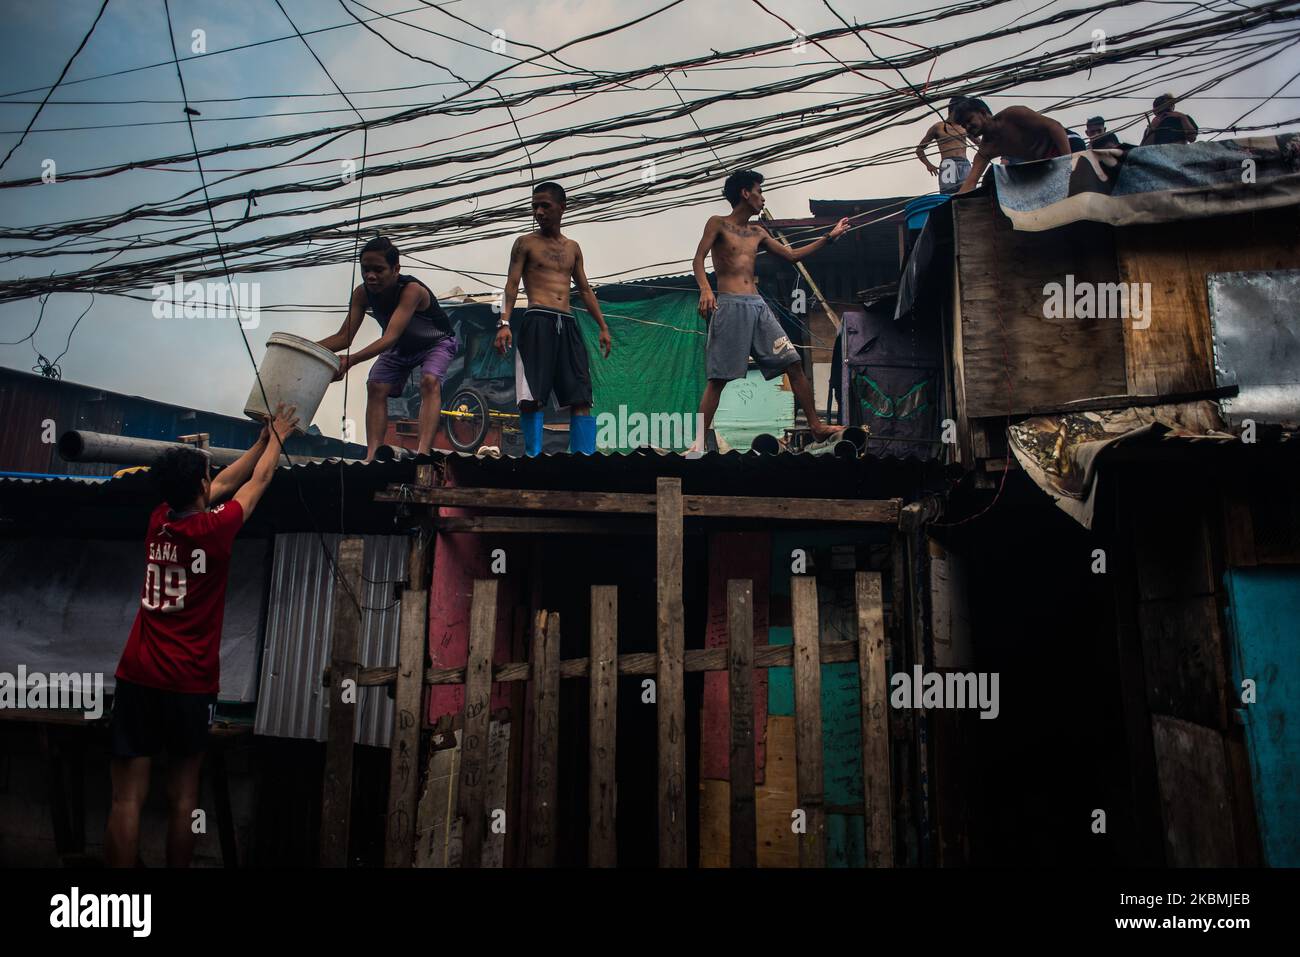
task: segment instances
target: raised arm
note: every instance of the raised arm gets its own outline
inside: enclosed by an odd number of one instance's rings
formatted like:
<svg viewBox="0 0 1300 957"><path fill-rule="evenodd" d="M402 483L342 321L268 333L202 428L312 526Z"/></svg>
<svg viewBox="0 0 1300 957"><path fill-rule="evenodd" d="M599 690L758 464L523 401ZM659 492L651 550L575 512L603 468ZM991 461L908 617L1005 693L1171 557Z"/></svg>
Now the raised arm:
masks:
<svg viewBox="0 0 1300 957"><path fill-rule="evenodd" d="M353 292L350 300L348 312L342 326L338 332L319 341L319 345L334 352L345 350L352 342L364 318L368 303L363 287L358 286Z"/></svg>
<svg viewBox="0 0 1300 957"><path fill-rule="evenodd" d="M505 355L511 346L512 338L509 323L518 294L520 284L527 259L525 236L517 238L511 249L507 278L503 293L501 314L494 346L501 355Z"/></svg>
<svg viewBox="0 0 1300 957"><path fill-rule="evenodd" d="M708 219L693 260L693 271L700 293L698 309L700 315L707 320L716 307L716 299L708 280L704 265L705 256L709 253L718 237L720 227L721 217L713 216Z"/></svg>
<svg viewBox="0 0 1300 957"><path fill-rule="evenodd" d="M798 262L836 240L849 230L849 222L847 218L841 218L829 234L812 242L796 248L792 248L769 234L765 234L760 241L760 246L782 259L792 263Z"/></svg>
<svg viewBox="0 0 1300 957"><path fill-rule="evenodd" d="M210 501L214 504L223 501L235 492L249 478L269 439L269 427L264 426L256 442L233 463L223 469L212 481L210 491Z"/></svg>
<svg viewBox="0 0 1300 957"><path fill-rule="evenodd" d="M260 454L251 476L234 494L234 500L240 504L245 522L251 514L270 483L277 467L282 443L292 432L299 420L296 414L296 407L280 404L268 429L269 439Z"/></svg>
<svg viewBox="0 0 1300 957"><path fill-rule="evenodd" d="M587 310L595 319L599 327L599 345L604 358L608 358L612 347L612 341L608 327L601 312L598 300L587 279L581 247L575 242L575 254L572 279Z"/></svg>

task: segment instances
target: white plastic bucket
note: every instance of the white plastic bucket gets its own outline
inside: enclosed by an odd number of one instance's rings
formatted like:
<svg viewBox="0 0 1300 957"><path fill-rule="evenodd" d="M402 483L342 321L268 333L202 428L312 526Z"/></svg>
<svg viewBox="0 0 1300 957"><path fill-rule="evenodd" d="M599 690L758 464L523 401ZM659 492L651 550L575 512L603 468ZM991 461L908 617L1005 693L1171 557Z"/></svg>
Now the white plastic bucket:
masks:
<svg viewBox="0 0 1300 957"><path fill-rule="evenodd" d="M244 410L246 415L257 420L265 420L278 403L296 406L300 423L297 432L304 433L312 421L328 387L339 370L339 361L336 355L314 342L289 333L277 332L268 336L266 353L260 368L261 387L255 378ZM270 406L269 411L262 395L263 387Z"/></svg>

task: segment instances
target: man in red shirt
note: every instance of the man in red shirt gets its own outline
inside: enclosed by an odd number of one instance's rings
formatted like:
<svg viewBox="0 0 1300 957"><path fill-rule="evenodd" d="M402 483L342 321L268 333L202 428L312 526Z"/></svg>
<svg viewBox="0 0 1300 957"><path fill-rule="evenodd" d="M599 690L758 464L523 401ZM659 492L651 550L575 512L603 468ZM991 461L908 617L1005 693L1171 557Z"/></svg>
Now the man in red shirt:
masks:
<svg viewBox="0 0 1300 957"><path fill-rule="evenodd" d="M168 867L188 867L195 842L191 816L197 805L201 764L219 688L219 651L230 558L234 539L272 479L284 440L298 423L293 407L280 407L253 447L213 479L207 452L194 448L169 449L152 469L165 501L151 513L146 538L146 569L140 607L116 672L111 729L113 758L111 763L112 799L105 844L108 866L129 867L137 865L140 813L148 793L152 756L165 750L172 759L168 788L170 808L167 847ZM208 507L233 495L233 500Z"/></svg>

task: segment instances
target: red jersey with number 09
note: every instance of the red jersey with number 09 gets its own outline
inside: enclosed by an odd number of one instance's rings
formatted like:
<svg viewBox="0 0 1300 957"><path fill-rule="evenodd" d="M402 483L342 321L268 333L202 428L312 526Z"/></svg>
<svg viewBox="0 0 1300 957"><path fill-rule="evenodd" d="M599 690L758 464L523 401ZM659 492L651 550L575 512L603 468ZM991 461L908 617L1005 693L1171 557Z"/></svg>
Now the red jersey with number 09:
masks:
<svg viewBox="0 0 1300 957"><path fill-rule="evenodd" d="M243 522L242 506L233 500L209 510L169 520L170 506L161 503L151 514L146 539L146 571L140 607L116 672L116 677L148 687L185 693L216 694L220 683L219 652L230 558L234 540Z"/></svg>

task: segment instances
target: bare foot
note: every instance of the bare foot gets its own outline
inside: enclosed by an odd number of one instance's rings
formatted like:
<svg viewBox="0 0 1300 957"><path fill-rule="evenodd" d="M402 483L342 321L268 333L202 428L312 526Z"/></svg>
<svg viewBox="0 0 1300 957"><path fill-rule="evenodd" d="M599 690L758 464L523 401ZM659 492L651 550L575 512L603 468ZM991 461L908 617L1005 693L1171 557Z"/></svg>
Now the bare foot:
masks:
<svg viewBox="0 0 1300 957"><path fill-rule="evenodd" d="M812 434L815 440L819 442L827 441L836 437L843 433L847 427L842 425L838 426L826 426L824 424L820 430L812 430Z"/></svg>

